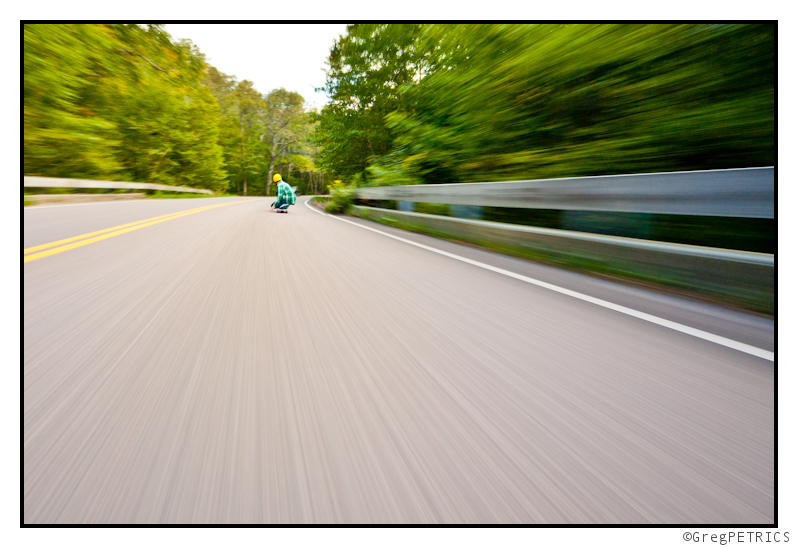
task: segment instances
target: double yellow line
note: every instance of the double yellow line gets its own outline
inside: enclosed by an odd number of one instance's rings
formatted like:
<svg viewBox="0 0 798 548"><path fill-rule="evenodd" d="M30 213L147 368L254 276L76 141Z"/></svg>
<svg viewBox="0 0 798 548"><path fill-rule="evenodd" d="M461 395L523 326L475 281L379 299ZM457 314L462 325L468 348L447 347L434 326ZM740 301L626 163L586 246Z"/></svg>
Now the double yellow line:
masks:
<svg viewBox="0 0 798 548"><path fill-rule="evenodd" d="M33 247L24 250L24 259L25 263L113 237L122 234L163 222L203 211L220 207L254 201L254 200L237 201L201 207L142 220L117 226Z"/></svg>

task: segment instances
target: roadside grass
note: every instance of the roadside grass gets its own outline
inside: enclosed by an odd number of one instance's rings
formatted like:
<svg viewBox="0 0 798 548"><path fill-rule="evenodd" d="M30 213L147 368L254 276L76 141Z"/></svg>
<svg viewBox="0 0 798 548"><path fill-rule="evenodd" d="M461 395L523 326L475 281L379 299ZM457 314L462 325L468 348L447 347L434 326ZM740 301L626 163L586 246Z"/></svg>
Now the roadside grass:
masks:
<svg viewBox="0 0 798 548"><path fill-rule="evenodd" d="M210 195L191 193L154 191L150 193L145 193L139 198L150 199L179 199L202 198L237 197L238 195L228 193ZM51 194L55 195L62 194L74 194L73 189L47 189L48 192L41 193L36 190L29 192L27 188L23 195L23 207L35 205L38 203L31 199L27 199L28 195L35 196L43 194ZM82 190L90 190L93 192L81 192L78 194L124 194L129 193L132 191L122 189L111 191L113 192L98 192L97 189L79 189Z"/></svg>
<svg viewBox="0 0 798 548"><path fill-rule="evenodd" d="M156 191L151 194L146 195L145 198L150 199L154 198L159 199L168 199L197 198L210 198L227 197L238 196L233 194L216 194L212 195L192 193L172 192Z"/></svg>
<svg viewBox="0 0 798 548"><path fill-rule="evenodd" d="M137 193L142 191L138 189L117 189L95 188L83 188L61 187L25 187L23 190L24 195L41 195L64 194L114 194Z"/></svg>
<svg viewBox="0 0 798 548"><path fill-rule="evenodd" d="M331 204L329 196L314 196L308 200L308 203L315 204L322 209L328 212L335 212L328 209Z"/></svg>
<svg viewBox="0 0 798 548"><path fill-rule="evenodd" d="M238 195L226 193L210 195L186 192L146 191L135 189L97 189L83 188L79 189L75 188L56 188L52 187L44 188L36 188L26 187L23 192L23 196L34 195L41 195L80 194L110 194L145 193L144 198L170 199L177 198L194 198L233 197ZM25 205L30 205L33 203L26 200Z"/></svg>
<svg viewBox="0 0 798 548"><path fill-rule="evenodd" d="M70 194L75 192L75 189L69 188L46 187L40 188L28 187L24 187L23 191L25 195L32 195L55 194ZM102 190L100 189L80 189L87 192L91 190Z"/></svg>

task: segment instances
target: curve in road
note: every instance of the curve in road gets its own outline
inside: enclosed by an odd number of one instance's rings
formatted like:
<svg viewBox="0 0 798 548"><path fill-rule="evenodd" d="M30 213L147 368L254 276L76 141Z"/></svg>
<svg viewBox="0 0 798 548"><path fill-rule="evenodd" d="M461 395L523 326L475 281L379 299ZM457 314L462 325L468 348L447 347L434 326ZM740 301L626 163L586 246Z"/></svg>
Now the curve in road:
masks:
<svg viewBox="0 0 798 548"><path fill-rule="evenodd" d="M238 204L189 215L24 263L24 522L36 523L774 523L774 365L768 361L504 275L294 207L287 216L270 213L265 199ZM471 248L379 227L381 231L476 261L767 350L772 343L772 321L627 289ZM196 199L25 210L25 249L198 206Z"/></svg>

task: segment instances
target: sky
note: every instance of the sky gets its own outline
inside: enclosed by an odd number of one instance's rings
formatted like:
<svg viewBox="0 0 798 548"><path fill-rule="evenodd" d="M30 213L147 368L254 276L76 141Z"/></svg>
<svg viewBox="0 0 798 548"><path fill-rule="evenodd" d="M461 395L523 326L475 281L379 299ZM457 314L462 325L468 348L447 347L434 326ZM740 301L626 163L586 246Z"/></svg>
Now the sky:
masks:
<svg viewBox="0 0 798 548"><path fill-rule="evenodd" d="M175 40L189 38L206 57L209 63L225 74L236 77L238 81L251 80L255 89L262 93L281 87L301 94L310 106L322 107L328 100L324 92L315 92L314 88L323 86L325 82L325 61L334 42L339 36L346 34L346 24L166 24L165 29Z"/></svg>

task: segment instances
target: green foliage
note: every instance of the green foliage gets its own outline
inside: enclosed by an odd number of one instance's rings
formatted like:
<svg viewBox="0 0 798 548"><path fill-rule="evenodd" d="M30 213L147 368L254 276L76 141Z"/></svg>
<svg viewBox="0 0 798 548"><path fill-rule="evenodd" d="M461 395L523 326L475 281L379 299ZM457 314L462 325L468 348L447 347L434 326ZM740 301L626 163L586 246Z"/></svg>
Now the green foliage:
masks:
<svg viewBox="0 0 798 548"><path fill-rule="evenodd" d="M368 185L489 181L643 172L763 166L775 164L774 123L775 27L768 24L694 25L490 25L352 25L330 52L327 86L332 101L322 112L317 134L320 161L327 170L349 177L365 171Z"/></svg>
<svg viewBox="0 0 798 548"><path fill-rule="evenodd" d="M421 213L437 215L448 216L449 214L449 208L448 204L440 204L428 203L416 202L414 208L416 212Z"/></svg>
<svg viewBox="0 0 798 548"><path fill-rule="evenodd" d="M266 187L266 171L260 149L259 137L264 132L258 114L263 107L262 96L254 89L252 81L245 80L238 82L234 77L223 74L213 67L209 67L206 75L205 82L219 105L219 145L223 151L224 161L228 168L228 188L238 193L253 194Z"/></svg>
<svg viewBox="0 0 798 548"><path fill-rule="evenodd" d="M446 69L435 72L407 91L403 107L388 117L389 124L397 133L397 146L405 149L405 160L429 182L486 181L656 171L773 165L774 27L769 25L476 25L459 27L437 26L424 35L424 48L439 47L451 53L445 61Z"/></svg>
<svg viewBox="0 0 798 548"><path fill-rule="evenodd" d="M226 175L219 141L218 104L203 82L206 66L202 54L188 42L174 43L158 25L63 25L24 25L24 149L23 168L26 175L149 182L224 190Z"/></svg>
<svg viewBox="0 0 798 548"><path fill-rule="evenodd" d="M410 164L406 161L391 161L391 156L390 158L366 167L368 186L412 185L421 183L422 181L418 174L411 172Z"/></svg>
<svg viewBox="0 0 798 548"><path fill-rule="evenodd" d="M293 160L305 147L305 143L309 140L315 118L305 110L303 97L297 93L280 88L271 91L263 99L263 107L260 113L260 118L263 129L259 139L262 144L264 159L268 161L268 173L266 183L266 195L270 193L275 164L279 161L291 165Z"/></svg>
<svg viewBox="0 0 798 548"><path fill-rule="evenodd" d="M144 197L148 198L165 199L201 198L220 197L220 195L216 195L212 196L205 194L192 193L186 192L187 193L179 192L153 191L155 192L149 193Z"/></svg>
<svg viewBox="0 0 798 548"><path fill-rule="evenodd" d="M49 187L39 188L29 187L25 187L24 192L26 194L63 194L74 193L75 189L71 188ZM86 192L94 189L81 189L81 192Z"/></svg>
<svg viewBox="0 0 798 548"><path fill-rule="evenodd" d="M328 203L330 198L325 196L324 197L316 196L309 199L307 203L317 204L317 207L320 207L326 211L326 207Z"/></svg>
<svg viewBox="0 0 798 548"><path fill-rule="evenodd" d="M353 185L347 185L339 181L335 181L330 187L330 197L325 206L325 210L330 213L348 213L356 198L357 188Z"/></svg>
<svg viewBox="0 0 798 548"><path fill-rule="evenodd" d="M100 67L103 53L115 47L114 39L102 27L93 25L24 25L23 39L24 61L23 77L24 143L23 169L25 174L60 177L113 178L124 169L115 156L114 149L118 144L115 123L89 109L83 98L98 86L101 76L94 71ZM119 71L121 59L105 72Z"/></svg>
<svg viewBox="0 0 798 548"><path fill-rule="evenodd" d="M280 88L263 95L257 92L250 81L237 82L235 78L210 67L204 81L218 101L220 116L220 144L224 152L225 163L230 167L229 187L237 192L252 195L274 195L272 177L276 171L280 171L287 182L294 173L299 179L296 184L303 192L316 170L312 158L315 151L309 141L315 119L313 114L305 109L303 96Z"/></svg>
<svg viewBox="0 0 798 548"><path fill-rule="evenodd" d="M103 180L119 180L207 188L217 193L268 194L274 169L285 171L284 179L296 175L302 191L319 188L324 178L315 165L316 150L309 138L318 117L305 109L301 95L280 88L262 96L248 80L239 81L209 65L196 47L188 41L175 42L159 25L125 25L55 24L24 26L24 128L23 170L26 175Z"/></svg>
<svg viewBox="0 0 798 548"><path fill-rule="evenodd" d="M425 28L421 25L386 25L360 24L349 26L347 35L340 38L332 47L328 61L327 82L323 89L331 99L322 111L316 134L316 143L320 147L319 164L327 171L346 177L362 172L372 159L378 159L389 153L393 147L394 133L385 123L385 116L400 107L402 87L411 83L425 70L430 54L417 48L418 39Z"/></svg>

